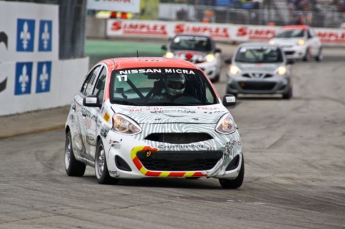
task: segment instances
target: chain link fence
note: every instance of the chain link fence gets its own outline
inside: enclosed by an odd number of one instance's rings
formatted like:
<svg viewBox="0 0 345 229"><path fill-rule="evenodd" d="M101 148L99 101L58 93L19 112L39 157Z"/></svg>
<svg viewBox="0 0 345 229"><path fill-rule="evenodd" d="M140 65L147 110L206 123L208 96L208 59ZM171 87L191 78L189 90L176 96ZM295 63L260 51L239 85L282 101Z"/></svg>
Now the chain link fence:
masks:
<svg viewBox="0 0 345 229"><path fill-rule="evenodd" d="M5 0L11 2L22 2L39 3L59 5L59 59L70 59L84 57L85 55L84 51L85 47L86 26L86 22L87 10L86 8L87 0Z"/></svg>

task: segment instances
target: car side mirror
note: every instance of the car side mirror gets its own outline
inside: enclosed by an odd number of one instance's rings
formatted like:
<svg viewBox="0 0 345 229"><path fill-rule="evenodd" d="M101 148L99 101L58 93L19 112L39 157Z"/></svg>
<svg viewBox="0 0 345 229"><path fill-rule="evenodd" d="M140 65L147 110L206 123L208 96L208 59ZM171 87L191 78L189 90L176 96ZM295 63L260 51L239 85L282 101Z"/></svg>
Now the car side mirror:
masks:
<svg viewBox="0 0 345 229"><path fill-rule="evenodd" d="M227 107L228 106L235 106L236 104L236 97L234 95L230 94L226 94L225 96L224 94L223 101L223 105Z"/></svg>
<svg viewBox="0 0 345 229"><path fill-rule="evenodd" d="M219 48L216 48L215 51L215 53L221 53L223 51Z"/></svg>
<svg viewBox="0 0 345 229"><path fill-rule="evenodd" d="M232 57L227 57L229 58L225 58L224 62L228 64L231 64L232 60Z"/></svg>
<svg viewBox="0 0 345 229"><path fill-rule="evenodd" d="M86 96L83 100L83 105L89 107L99 107L99 109L102 105L101 102L100 102L98 97L94 95L89 95L91 96Z"/></svg>
<svg viewBox="0 0 345 229"><path fill-rule="evenodd" d="M167 50L167 46L166 45L162 45L161 48L163 50Z"/></svg>

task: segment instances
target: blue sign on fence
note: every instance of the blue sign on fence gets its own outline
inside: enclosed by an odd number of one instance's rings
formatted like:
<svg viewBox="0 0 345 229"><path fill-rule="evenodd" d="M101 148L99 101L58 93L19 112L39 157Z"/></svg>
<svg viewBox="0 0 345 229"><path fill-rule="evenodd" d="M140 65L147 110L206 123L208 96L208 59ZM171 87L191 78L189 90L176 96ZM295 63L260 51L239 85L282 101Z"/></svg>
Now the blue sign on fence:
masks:
<svg viewBox="0 0 345 229"><path fill-rule="evenodd" d="M52 51L52 21L50 20L42 20L40 21L39 36L39 40L38 51L43 51L47 52Z"/></svg>
<svg viewBox="0 0 345 229"><path fill-rule="evenodd" d="M36 93L50 92L51 76L51 68L52 62L48 62L38 62L37 68L36 87Z"/></svg>
<svg viewBox="0 0 345 229"><path fill-rule="evenodd" d="M16 65L15 86L15 95L30 94L31 92L32 73L33 63L31 62L17 62Z"/></svg>
<svg viewBox="0 0 345 229"><path fill-rule="evenodd" d="M33 52L34 50L34 46L35 26L35 20L25 19L18 19L17 22L17 51L24 52Z"/></svg>

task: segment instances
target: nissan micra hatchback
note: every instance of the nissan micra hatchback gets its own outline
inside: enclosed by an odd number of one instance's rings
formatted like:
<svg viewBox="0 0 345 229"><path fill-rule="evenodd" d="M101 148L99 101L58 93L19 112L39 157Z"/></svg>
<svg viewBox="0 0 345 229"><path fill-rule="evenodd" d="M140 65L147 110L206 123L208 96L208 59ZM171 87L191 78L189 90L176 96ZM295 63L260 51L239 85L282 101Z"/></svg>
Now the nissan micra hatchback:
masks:
<svg viewBox="0 0 345 229"><path fill-rule="evenodd" d="M244 177L244 160L240 136L236 123L226 106L235 105L235 96L225 95L222 101L208 78L200 68L191 63L180 59L156 58L140 58L120 58L108 59L101 61L91 68L79 90L73 99L65 126L66 139L65 148L65 169L68 176L83 176L87 165L94 167L98 183L117 183L120 179L159 178L217 178L223 188L237 188L242 185Z"/></svg>
<svg viewBox="0 0 345 229"><path fill-rule="evenodd" d="M293 94L293 89L291 77L291 65L294 61L291 59L287 59L279 45L271 45L267 43L255 42L241 43L235 51L233 57L225 60L229 65L227 72L227 82L226 93L230 93L236 96L239 94L281 94L283 99L291 99Z"/></svg>

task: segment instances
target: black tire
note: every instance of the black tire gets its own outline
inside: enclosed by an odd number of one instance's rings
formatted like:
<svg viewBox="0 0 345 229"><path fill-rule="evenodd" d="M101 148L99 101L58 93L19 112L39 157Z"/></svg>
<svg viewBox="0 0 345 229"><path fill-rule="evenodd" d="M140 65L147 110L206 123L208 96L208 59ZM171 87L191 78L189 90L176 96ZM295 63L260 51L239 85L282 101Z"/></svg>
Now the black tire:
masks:
<svg viewBox="0 0 345 229"><path fill-rule="evenodd" d="M282 98L285 99L289 100L290 99L291 99L293 95L293 90L291 86L288 91L286 93L282 94Z"/></svg>
<svg viewBox="0 0 345 229"><path fill-rule="evenodd" d="M316 61L322 61L323 59L322 48L320 48L318 54L315 58Z"/></svg>
<svg viewBox="0 0 345 229"><path fill-rule="evenodd" d="M304 58L303 56L303 61L307 62L311 59L310 48L308 47L306 51Z"/></svg>
<svg viewBox="0 0 345 229"><path fill-rule="evenodd" d="M109 174L109 170L108 172L106 157L103 142L102 144L102 140L99 140L97 144L96 152L95 157L95 172L98 184L115 184L120 180L118 179L112 178Z"/></svg>
<svg viewBox="0 0 345 229"><path fill-rule="evenodd" d="M222 188L229 189L236 189L242 186L244 178L245 169L244 162L244 158L242 154L242 159L241 168L239 173L236 179L232 180L220 178L219 181L219 182L222 187Z"/></svg>
<svg viewBox="0 0 345 229"><path fill-rule="evenodd" d="M84 175L86 168L86 164L76 160L76 158L75 158L72 146L72 138L70 133L69 130L66 134L65 149L65 154L64 158L65 164L65 169L68 176L74 176L79 177Z"/></svg>
<svg viewBox="0 0 345 229"><path fill-rule="evenodd" d="M214 79L211 80L212 83L214 83L218 82L220 78L220 74L217 74Z"/></svg>

